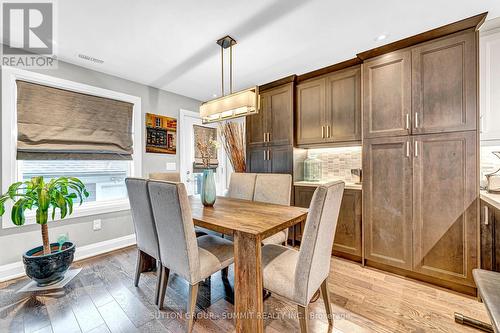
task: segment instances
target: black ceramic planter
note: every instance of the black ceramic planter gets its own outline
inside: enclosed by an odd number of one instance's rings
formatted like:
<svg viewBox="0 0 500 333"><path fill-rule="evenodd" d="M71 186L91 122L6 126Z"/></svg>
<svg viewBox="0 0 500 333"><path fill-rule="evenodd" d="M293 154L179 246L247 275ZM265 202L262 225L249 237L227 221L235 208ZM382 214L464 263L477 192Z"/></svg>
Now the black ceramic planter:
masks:
<svg viewBox="0 0 500 333"><path fill-rule="evenodd" d="M58 253L59 243L52 243L51 246L52 254L43 255L43 246L40 246L26 252L23 256L23 260L27 276L36 281L38 286L47 286L61 281L73 261L75 249L75 245L71 242L67 242L62 245L62 250Z"/></svg>

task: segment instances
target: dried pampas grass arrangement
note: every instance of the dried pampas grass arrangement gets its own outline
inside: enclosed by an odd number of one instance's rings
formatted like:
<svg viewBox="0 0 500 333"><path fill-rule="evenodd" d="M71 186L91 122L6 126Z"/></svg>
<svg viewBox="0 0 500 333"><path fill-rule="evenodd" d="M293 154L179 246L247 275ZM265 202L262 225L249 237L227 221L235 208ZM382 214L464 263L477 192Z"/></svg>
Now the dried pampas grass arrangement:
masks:
<svg viewBox="0 0 500 333"><path fill-rule="evenodd" d="M245 172L246 170L245 140L243 124L232 122L227 122L223 123L219 123L219 128L220 134L222 138L224 148L228 156L233 168L235 172Z"/></svg>

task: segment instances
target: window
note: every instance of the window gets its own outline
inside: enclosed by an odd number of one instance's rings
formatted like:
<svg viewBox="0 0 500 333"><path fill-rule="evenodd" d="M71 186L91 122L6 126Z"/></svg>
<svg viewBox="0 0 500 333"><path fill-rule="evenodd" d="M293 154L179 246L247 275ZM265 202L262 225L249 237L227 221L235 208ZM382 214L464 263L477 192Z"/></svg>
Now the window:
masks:
<svg viewBox="0 0 500 333"><path fill-rule="evenodd" d="M141 129L143 125L141 121L141 100L137 97L14 68L2 67L2 131L1 135L2 153L2 184L3 193L12 182L28 180L35 176L43 176L46 180L63 176L73 176L83 180L90 195L82 206L75 205L72 217L89 216L117 211L128 210L129 206L124 179L129 176L142 177L142 148ZM132 119L125 138L124 131L114 124L122 124L115 115L110 115L111 108L99 107L102 112L98 117L109 117L102 122L97 121L93 118L88 120L77 119L73 116L67 116L74 121L65 123L65 134L70 133L71 128L82 131L88 130L93 136L97 131L92 128L102 129L104 121L114 126L115 131L101 140L84 134L66 135L62 138L56 127L49 138L43 140L44 146L31 147L29 139L33 134L37 139L36 127L50 128L55 122L42 118L38 120L39 113L54 116L49 102L40 104L28 101L23 104L23 119L21 123L24 128L19 128L18 111L18 81L30 82L35 84L71 92L88 95L94 102L89 109L94 111L99 103L105 103L105 99L116 101L115 112L125 102L132 106L131 113ZM87 102L77 104L75 109L66 103L66 109L84 111ZM31 117L26 117L27 106L37 108L41 104L41 110L35 109ZM26 213L26 224L34 223L34 213ZM13 227L8 218L2 218L2 227ZM64 146L56 146L64 140Z"/></svg>
<svg viewBox="0 0 500 333"><path fill-rule="evenodd" d="M70 160L72 161L64 160L37 160L33 161L27 160L19 160L17 164L18 177L20 181L26 181L37 176L43 176L46 181L63 176L68 177L77 177L84 183L90 195L85 202L108 202L114 200L127 199L127 194L125 184L125 178L130 175L131 163L127 161Z"/></svg>

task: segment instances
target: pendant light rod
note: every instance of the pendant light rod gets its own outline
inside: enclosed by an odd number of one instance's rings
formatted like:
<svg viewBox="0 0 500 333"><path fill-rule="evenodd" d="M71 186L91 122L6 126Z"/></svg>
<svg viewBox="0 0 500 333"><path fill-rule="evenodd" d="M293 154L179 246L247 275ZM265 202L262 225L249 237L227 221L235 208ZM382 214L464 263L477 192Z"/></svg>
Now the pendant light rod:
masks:
<svg viewBox="0 0 500 333"><path fill-rule="evenodd" d="M236 44L237 43L235 39L228 35L224 37L223 37L218 40L217 39L217 43L221 48L221 82L222 96L225 96L224 81L224 49L225 49L229 48L230 54L230 89L230 94L234 93L233 92L233 76L232 53L232 46Z"/></svg>

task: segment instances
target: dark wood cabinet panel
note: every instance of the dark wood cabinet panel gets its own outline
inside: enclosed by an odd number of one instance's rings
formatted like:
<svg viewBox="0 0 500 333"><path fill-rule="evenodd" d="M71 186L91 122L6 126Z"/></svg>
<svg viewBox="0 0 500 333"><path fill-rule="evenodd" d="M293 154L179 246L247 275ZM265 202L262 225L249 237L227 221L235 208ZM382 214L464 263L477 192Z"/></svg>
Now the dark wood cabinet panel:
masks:
<svg viewBox="0 0 500 333"><path fill-rule="evenodd" d="M482 269L498 271L500 268L497 264L497 255L496 251L497 237L497 228L500 220L497 220L495 215L500 213L496 209L485 202L481 201L480 212L480 231L481 265Z"/></svg>
<svg viewBox="0 0 500 333"><path fill-rule="evenodd" d="M332 251L335 255L345 257L349 259L361 260L362 254L362 218L361 191L346 189L344 193L338 219L334 243ZM316 187L308 186L295 186L295 206L309 208ZM305 225L295 227L295 239L300 241Z"/></svg>
<svg viewBox="0 0 500 333"><path fill-rule="evenodd" d="M400 50L367 61L362 65L363 77L363 129L365 138L370 138L388 136L398 136L410 134L411 91L411 54L410 50Z"/></svg>
<svg viewBox="0 0 500 333"><path fill-rule="evenodd" d="M326 80L323 78L310 81L297 85L296 89L297 97L296 132L297 144L299 145L320 143L325 141L325 127L326 123L325 110L325 86Z"/></svg>
<svg viewBox="0 0 500 333"><path fill-rule="evenodd" d="M269 134L269 145L293 145L293 84L287 84L287 85L267 91L262 94L266 107L265 111L266 119L266 127Z"/></svg>
<svg viewBox="0 0 500 333"><path fill-rule="evenodd" d="M334 142L361 141L361 70L359 65L354 68L350 68L330 75L326 77L326 117L329 128L327 134L327 141Z"/></svg>
<svg viewBox="0 0 500 333"><path fill-rule="evenodd" d="M251 148L247 149L247 172L258 173L265 173L269 172L269 164L267 160L267 155L268 147L257 147L255 148Z"/></svg>
<svg viewBox="0 0 500 333"><path fill-rule="evenodd" d="M472 30L467 32L454 35L422 44L412 49L412 88L413 134L419 134L457 131L475 130L477 125L477 59L475 32Z"/></svg>
<svg viewBox="0 0 500 333"><path fill-rule="evenodd" d="M346 189L344 193L338 219L333 249L335 255L343 256L343 254L347 254L350 259L355 259L360 260L362 256L362 196L361 191Z"/></svg>
<svg viewBox="0 0 500 333"><path fill-rule="evenodd" d="M472 269L477 267L477 204L478 192L476 167L477 155L477 135L475 131L417 136L413 137L414 155L413 159L414 225L414 270L435 277L463 284L473 285Z"/></svg>
<svg viewBox="0 0 500 333"><path fill-rule="evenodd" d="M268 159L269 157L268 163L270 164L268 168L269 172L273 173L292 174L293 172L293 146L273 146L269 148Z"/></svg>
<svg viewBox="0 0 500 333"><path fill-rule="evenodd" d="M264 116L267 112L267 106L266 101L261 94L260 99L260 109L258 113L250 116L246 117L246 133L247 147L253 147L265 145L264 144L266 140L265 138L266 128Z"/></svg>
<svg viewBox="0 0 500 333"><path fill-rule="evenodd" d="M365 140L363 146L363 224L365 248L365 258L383 264L405 269L412 270L412 172L410 150L410 137L395 137L393 138L380 138Z"/></svg>

